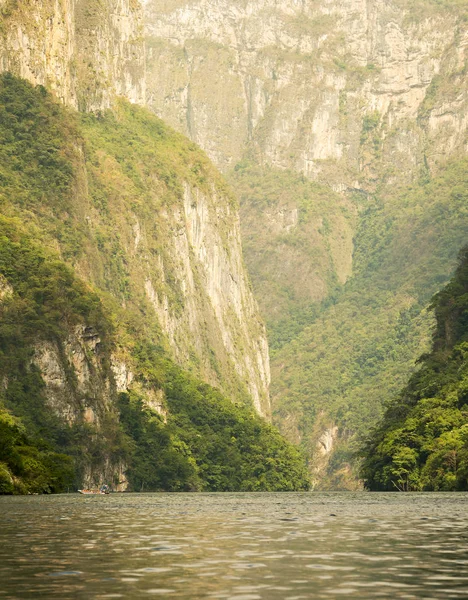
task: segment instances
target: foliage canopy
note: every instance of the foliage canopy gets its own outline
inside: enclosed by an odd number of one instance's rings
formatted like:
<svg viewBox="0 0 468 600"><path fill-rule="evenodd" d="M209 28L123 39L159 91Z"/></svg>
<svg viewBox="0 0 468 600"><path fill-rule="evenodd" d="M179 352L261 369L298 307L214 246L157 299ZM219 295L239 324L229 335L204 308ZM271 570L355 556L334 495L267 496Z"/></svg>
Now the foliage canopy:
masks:
<svg viewBox="0 0 468 600"><path fill-rule="evenodd" d="M442 491L468 490L468 248L461 253L458 269L448 285L434 297L433 302L437 323L433 337L432 351L420 358L421 367L412 377L403 392L389 405L379 426L373 430L362 450L364 455L362 474L367 488L374 490L390 490L413 491L427 490Z"/></svg>

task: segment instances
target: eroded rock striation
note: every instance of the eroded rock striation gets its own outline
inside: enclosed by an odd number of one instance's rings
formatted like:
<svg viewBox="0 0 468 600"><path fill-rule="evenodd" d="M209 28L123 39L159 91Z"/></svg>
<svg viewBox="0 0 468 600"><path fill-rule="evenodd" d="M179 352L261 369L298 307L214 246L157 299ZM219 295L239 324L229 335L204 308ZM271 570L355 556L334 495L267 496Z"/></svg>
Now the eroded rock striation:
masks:
<svg viewBox="0 0 468 600"><path fill-rule="evenodd" d="M198 143L222 170L229 170L243 155L247 145L251 145L262 161L279 168L291 168L313 178L323 178L338 190L359 185L364 169L360 148L363 122L373 119L385 130L382 150L396 169L419 164L423 145L437 142L439 153L450 152L465 143L467 102L463 73L468 32L456 12L396 1L332 0L325 3L257 0L239 3L228 0L165 1L149 0L145 10L148 76L148 103L158 114ZM434 86L449 73L453 74L452 89L430 107L427 96L437 99ZM416 121L424 116L424 127Z"/></svg>
<svg viewBox="0 0 468 600"><path fill-rule="evenodd" d="M0 35L0 71L9 71L34 83L43 85L51 90L65 103L81 110L94 110L110 108L116 95L124 96L132 102L145 103L145 54L144 50L142 13L140 4L132 0L110 0L102 3L97 0L49 0L38 3L25 1L1 0L0 7L3 26Z"/></svg>

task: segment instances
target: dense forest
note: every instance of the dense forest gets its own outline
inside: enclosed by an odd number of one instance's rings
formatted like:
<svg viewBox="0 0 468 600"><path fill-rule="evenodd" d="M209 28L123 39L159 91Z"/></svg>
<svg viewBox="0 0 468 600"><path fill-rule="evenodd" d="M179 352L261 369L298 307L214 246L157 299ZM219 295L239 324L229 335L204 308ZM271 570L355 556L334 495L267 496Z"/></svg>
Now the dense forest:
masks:
<svg viewBox="0 0 468 600"><path fill-rule="evenodd" d="M468 247L461 252L458 268L450 283L434 296L432 306L435 312L436 322L431 352L420 357L419 368L400 395L388 405L381 424L372 431L363 449L364 460L362 472L366 487L371 490L402 491L451 491L468 489Z"/></svg>

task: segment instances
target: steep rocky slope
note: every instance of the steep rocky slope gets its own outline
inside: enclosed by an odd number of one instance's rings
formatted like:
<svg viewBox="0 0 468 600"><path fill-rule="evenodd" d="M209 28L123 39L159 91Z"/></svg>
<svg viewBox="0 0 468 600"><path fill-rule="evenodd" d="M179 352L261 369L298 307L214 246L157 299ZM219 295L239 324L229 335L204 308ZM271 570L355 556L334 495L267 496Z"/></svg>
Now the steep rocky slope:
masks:
<svg viewBox="0 0 468 600"><path fill-rule="evenodd" d="M258 0L242 2L203 0L151 0L146 7L148 82L148 104L169 122L191 136L224 171L234 166L250 144L260 159L275 167L290 168L314 177L320 176L337 188L360 186L364 168L361 144L363 119L376 118L385 131L383 149L396 169L419 163L422 137L434 140L444 137L439 153L452 150L463 142L466 129L466 97L456 84L462 83L467 34L457 3L441 5L430 2L407 3L403 1L332 0L324 3ZM415 122L430 86L450 73L452 84L442 101L426 107L428 127L423 129Z"/></svg>
<svg viewBox="0 0 468 600"><path fill-rule="evenodd" d="M431 320L424 308L431 294L448 279L468 227L465 213L466 185L460 160L467 150L467 2L332 0L324 3L249 1L241 3L207 0L152 0L146 6L148 103L155 111L200 144L229 177L241 200L242 232L247 261L257 296L267 321L272 350L273 404L277 421L290 438L308 447L312 468L323 485L353 485L349 469L356 431L363 431L378 418L383 404L403 385L421 351L427 348ZM342 476L324 476L328 467ZM413 286L414 264L421 267Z"/></svg>
<svg viewBox="0 0 468 600"><path fill-rule="evenodd" d="M20 464L27 489L62 489L70 475L89 485L105 480L160 489L245 489L250 486L266 489L307 487L298 455L251 412L269 417L269 360L265 331L242 262L237 201L201 151L157 119L117 98L122 95L133 104L145 104L145 56L141 6L136 2L87 0L33 3L23 0L0 1L0 69L41 85L34 91L10 75L2 78L1 131L2 138L1 185L2 214L7 218L7 248L14 238L23 238L26 254L38 255L39 264L57 265L47 272L54 283L46 295L39 284L30 315L51 311L48 337L30 333L22 340L23 354L2 370L2 403L21 420L1 413L10 448L20 447L8 469L14 474ZM12 256L8 252L2 282L3 341L10 351L14 346L8 321L38 282L29 276L20 284L5 271ZM90 322L82 305L88 292L103 305L101 328ZM66 464L63 453L73 458L75 471L54 472L54 462ZM48 481L36 479L26 460L28 452ZM273 457L252 477L259 455ZM47 90L73 110L64 111L49 98ZM273 477L273 466L284 460L291 478L280 468ZM212 384L235 403L227 405L224 396L200 382ZM83 292L71 293L67 286L76 280ZM65 308L69 292L78 304ZM23 312L20 325L29 331ZM28 408L28 396L37 400ZM32 231L36 244L25 234ZM258 443L252 456L254 437Z"/></svg>
<svg viewBox="0 0 468 600"><path fill-rule="evenodd" d="M195 147L157 121L151 122L145 114L122 104L120 110L99 120L92 117L84 120L84 130L89 142L84 154L97 157L88 168L92 175L87 189L98 198L105 187L108 201L94 209L90 205L82 227L100 232L101 252L94 252L92 265L87 256L85 265L75 258L76 267L94 281L113 289L127 303L128 299L145 297L169 342L177 361L211 383L219 386L228 394L252 398L258 412L267 416L269 412L268 388L269 380L268 350L263 326L248 283L242 260L237 205L225 183L203 154ZM112 265L102 265L102 248L114 257Z"/></svg>
<svg viewBox="0 0 468 600"><path fill-rule="evenodd" d="M76 256L73 265L86 277L101 284L103 276L125 296L124 271L138 281L138 294L145 294L157 315L179 362L191 367L209 382L221 385L227 393L240 385L252 395L257 411L269 415L269 364L266 338L242 263L237 206L230 193L207 161L177 138L167 159L157 158L165 171L156 182L148 168L144 173L122 173L118 163L125 169L136 155L136 145L147 146L136 159L142 162L153 158L152 140L143 130L142 117L135 116L124 128L126 139L116 140L112 120L100 131L89 122L87 132L101 137L88 143L99 157L92 180L99 186L99 174L107 170L106 186L112 190L113 204L105 216L87 205L78 217L76 207L66 215L68 225L83 232L77 246L90 236L86 229L96 227L119 232L119 240L109 241L107 249L115 253L113 272L93 260L84 265ZM0 70L7 70L52 89L63 102L83 110L93 111L105 109L114 104L117 94L142 105L145 100L145 74L141 6L136 2L96 2L92 0L56 3L3 2L0 44ZM187 167L176 183L177 151L186 158ZM77 176L77 207L87 190L88 182ZM124 200L134 195L133 207L124 208ZM81 160L79 154L87 151L78 145L75 159ZM153 132L164 138L163 126ZM154 222L155 211L158 215L157 227ZM96 149L101 142L107 149Z"/></svg>
<svg viewBox="0 0 468 600"><path fill-rule="evenodd" d="M268 410L267 382L257 357L262 351L263 329L240 262L236 208L222 179L199 149L144 110L121 101L110 111L82 115L58 105L44 88L6 74L0 77L0 366L0 492L44 492L108 482L118 489L150 490L303 489L309 485L300 456L257 413Z"/></svg>

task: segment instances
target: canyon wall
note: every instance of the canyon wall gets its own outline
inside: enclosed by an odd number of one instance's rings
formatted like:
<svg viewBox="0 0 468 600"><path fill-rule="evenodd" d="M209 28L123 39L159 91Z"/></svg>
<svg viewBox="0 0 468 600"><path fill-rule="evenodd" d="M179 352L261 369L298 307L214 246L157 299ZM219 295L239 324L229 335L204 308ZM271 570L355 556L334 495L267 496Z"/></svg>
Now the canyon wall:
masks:
<svg viewBox="0 0 468 600"><path fill-rule="evenodd" d="M289 168L328 183L337 190L361 188L371 174L361 151L362 127L376 126L383 131L382 152L397 174L419 163L425 146L437 145L436 155L428 154L429 162L466 144L467 107L466 82L463 75L468 34L458 13L431 3L378 0L329 0L325 2L299 2L288 0L279 3L267 0L236 2L228 0L149 0L145 11L147 46L147 103L156 113L197 142L223 171L229 170L239 161L249 146L259 161L282 169ZM437 86L449 72L452 76L451 89L446 89L443 102L437 98Z"/></svg>
<svg viewBox="0 0 468 600"><path fill-rule="evenodd" d="M144 103L145 93L143 27L141 6L134 0L111 0L104 2L97 0L49 0L45 2L35 3L22 0L1 0L0 5L2 24L0 31L0 71L9 71L34 83L43 85L54 92L57 97L67 104L83 110L109 109L116 95L124 96L133 102Z"/></svg>
<svg viewBox="0 0 468 600"><path fill-rule="evenodd" d="M351 459L346 444L359 431L363 436L381 414L381 406L404 384L418 356L427 349L431 320L424 308L430 297L449 276L468 228L460 199L467 193L459 159L466 155L468 114L466 4L448 1L444 5L428 0L348 0L304 1L242 0L149 0L145 6L148 107L199 144L231 181L241 200L241 223L245 257L262 312L267 321L272 359L272 400L276 421L291 440L306 447L314 477L320 482L328 468L343 472L346 486L354 487L347 465ZM426 185L442 173L443 184ZM334 452L341 443L340 457L334 460ZM450 180L457 191L450 197Z"/></svg>
<svg viewBox="0 0 468 600"><path fill-rule="evenodd" d="M114 172L112 179L120 210L127 211L121 189L133 195L148 193L155 202L153 214L145 214L145 223L130 210L128 220L116 218L116 236L127 241L118 251L128 256L124 258L142 278L137 293L145 296L154 312L179 364L188 366L209 383L220 386L226 394L237 397L239 389L248 390L258 411L267 417L270 413L268 394L269 364L266 336L246 275L241 252L238 207L229 192L209 180L202 191L176 172L167 175L181 186L176 205L163 207L156 201L163 185L155 180L147 184L151 190L127 190L125 174ZM2 18L0 33L0 71L7 71L50 89L63 103L78 110L96 113L115 106L116 98L123 97L135 104L145 105L145 51L141 5L133 0L58 0L36 3L24 1L2 0L0 7ZM77 214L92 228L95 215L86 198L88 183L84 175L86 151L80 146L78 176L75 201ZM96 283L97 267L74 258L73 265L80 274ZM159 247L148 254L148 238L158 237ZM102 167L112 172L114 157L108 157L109 163Z"/></svg>

